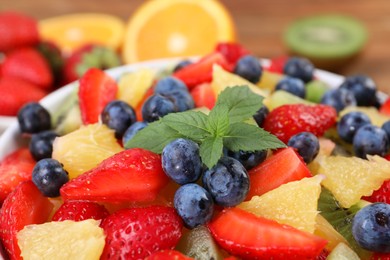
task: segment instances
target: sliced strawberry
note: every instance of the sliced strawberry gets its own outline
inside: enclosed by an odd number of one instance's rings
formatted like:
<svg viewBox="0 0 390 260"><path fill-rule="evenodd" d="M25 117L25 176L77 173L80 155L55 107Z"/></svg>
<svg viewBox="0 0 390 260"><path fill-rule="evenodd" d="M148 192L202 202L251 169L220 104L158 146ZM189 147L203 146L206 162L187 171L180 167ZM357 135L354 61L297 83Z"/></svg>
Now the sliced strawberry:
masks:
<svg viewBox="0 0 390 260"><path fill-rule="evenodd" d="M94 202L84 201L65 201L58 209L52 217L52 221L62 221L67 220L80 221L88 219L92 219L101 220L108 216L109 214L108 210L102 205L98 204Z"/></svg>
<svg viewBox="0 0 390 260"><path fill-rule="evenodd" d="M116 203L130 201L136 201L141 202L154 200L159 192L169 181L162 168L160 155L154 153L140 148L136 148L123 151L101 162L98 166L63 185L60 191L64 200L84 200L100 202L111 202Z"/></svg>
<svg viewBox="0 0 390 260"><path fill-rule="evenodd" d="M374 191L371 196L365 196L361 198L363 199L372 202L372 203L377 202L381 202L390 204L390 180L387 180L386 182L385 180L379 189Z"/></svg>
<svg viewBox="0 0 390 260"><path fill-rule="evenodd" d="M175 250L162 250L152 254L145 258L145 260L189 260L194 259L189 257L188 257L180 252Z"/></svg>
<svg viewBox="0 0 390 260"><path fill-rule="evenodd" d="M284 66L286 63L289 57L287 56L279 56L281 57L277 57L270 60L270 64L268 68L267 69L268 71L276 73L283 74Z"/></svg>
<svg viewBox="0 0 390 260"><path fill-rule="evenodd" d="M381 106L379 110L380 112L380 113L384 114L388 116L390 116L390 98L388 98Z"/></svg>
<svg viewBox="0 0 390 260"><path fill-rule="evenodd" d="M390 253L375 253L371 256L370 260L390 260Z"/></svg>
<svg viewBox="0 0 390 260"><path fill-rule="evenodd" d="M143 259L156 251L174 248L178 242L182 234L182 222L180 218L172 207L153 206L142 208L132 208L124 209L114 213L103 220L101 226L104 230L106 237L106 243L100 259Z"/></svg>
<svg viewBox="0 0 390 260"><path fill-rule="evenodd" d="M0 205L8 195L8 194L12 192L16 186L17 186L22 182L27 180L31 180L32 171L34 167L36 162L33 158L28 148L21 148L5 157L0 164Z"/></svg>
<svg viewBox="0 0 390 260"><path fill-rule="evenodd" d="M116 98L118 87L116 81L103 71L99 69L93 68L87 71L80 79L79 90L79 101L83 124L92 124L98 122L99 117L104 108L108 103Z"/></svg>
<svg viewBox="0 0 390 260"><path fill-rule="evenodd" d="M189 65L182 69L174 73L173 76L183 81L187 86L190 89L202 83L209 82L212 80L212 68L214 64L218 64L226 70L231 70L231 66L226 59L222 54L218 52L214 52L204 57L198 61L194 63Z"/></svg>
<svg viewBox="0 0 390 260"><path fill-rule="evenodd" d="M26 181L17 186L13 192L6 198L0 211L0 237L3 244L11 259L21 259L20 252L17 242L17 232L21 230L25 226L31 224L40 224L46 222L53 207L48 198L44 197L34 184L32 181Z"/></svg>
<svg viewBox="0 0 390 260"><path fill-rule="evenodd" d="M154 92L154 88L152 87L147 90L137 106L135 110L136 112L136 117L138 121L143 121L142 114L142 107L145 102Z"/></svg>
<svg viewBox="0 0 390 260"><path fill-rule="evenodd" d="M212 235L218 244L230 254L246 259L313 259L320 254L328 241L309 233L304 232L287 225L280 224L275 221L256 216L239 208L226 208L211 222L208 225Z"/></svg>
<svg viewBox="0 0 390 260"><path fill-rule="evenodd" d="M220 53L225 57L227 61L233 65L242 57L248 54L250 54L250 52L244 48L241 44L237 43L229 42L218 43L215 49L215 51L219 52Z"/></svg>
<svg viewBox="0 0 390 260"><path fill-rule="evenodd" d="M333 107L326 105L319 104L317 105L293 104L286 105L283 105L271 111L265 119L263 126L264 129L277 136L283 142L287 143L291 136L305 131L310 132L317 136L321 136L331 127L336 123L337 113Z"/></svg>
<svg viewBox="0 0 390 260"><path fill-rule="evenodd" d="M297 153L295 152L293 148L283 148L266 159L264 162L253 168L249 172L251 186L247 196L248 200L257 194L259 196L286 183L299 180L305 177L310 177L312 176L306 165Z"/></svg>
<svg viewBox="0 0 390 260"><path fill-rule="evenodd" d="M204 83L199 85L198 85L191 90L190 93L192 95L195 105L195 107L206 107L210 109L210 110L214 107L216 100L215 94L210 84L208 83Z"/></svg>

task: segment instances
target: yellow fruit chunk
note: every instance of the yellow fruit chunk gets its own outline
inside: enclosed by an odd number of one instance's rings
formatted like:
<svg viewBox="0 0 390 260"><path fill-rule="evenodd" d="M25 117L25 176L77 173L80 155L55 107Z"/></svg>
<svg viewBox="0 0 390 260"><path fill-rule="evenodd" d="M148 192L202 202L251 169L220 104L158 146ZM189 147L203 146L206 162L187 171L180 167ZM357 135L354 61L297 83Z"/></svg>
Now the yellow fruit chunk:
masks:
<svg viewBox="0 0 390 260"><path fill-rule="evenodd" d="M24 260L37 259L48 260L89 259L87 260L99 259L105 244L105 238L103 229L98 226L100 222L92 219L77 222L68 220L60 222L49 222L37 225L27 225L17 234L18 244L21 250L21 254Z"/></svg>
<svg viewBox="0 0 390 260"><path fill-rule="evenodd" d="M118 143L114 135L114 131L103 124L96 123L91 125L83 126L77 130L66 135L56 138L53 144L53 151L52 158L57 160L64 165L64 169L69 173L69 178L72 179L89 170L96 166L103 160L123 150L123 149Z"/></svg>
<svg viewBox="0 0 390 260"><path fill-rule="evenodd" d="M212 79L211 86L216 96L226 88L228 87L239 86L243 86L243 85L247 86L255 93L264 97L268 97L268 92L259 88L259 87L239 76L229 72L225 70L220 66L215 64L216 65L213 65Z"/></svg>
<svg viewBox="0 0 390 260"><path fill-rule="evenodd" d="M137 106L142 99L145 93L152 85L155 75L153 71L149 69L140 69L135 72L129 73L122 75L118 83L119 90L118 88L117 98L126 102L134 108Z"/></svg>
<svg viewBox="0 0 390 260"><path fill-rule="evenodd" d="M318 175L310 178L305 178L298 181L294 181L283 185L260 196L255 196L249 201L239 204L238 207L259 216L274 220L280 223L292 226L300 230L312 233L314 232L316 223L316 217L318 213L317 209L318 199L321 192L321 186L320 184L323 178L322 176Z"/></svg>
<svg viewBox="0 0 390 260"><path fill-rule="evenodd" d="M39 25L39 30L42 40L44 40L56 43L64 53L68 54L83 45L92 43L99 44L118 50L122 43L125 25L123 21L118 17L106 14L96 13L77 13L40 20Z"/></svg>
<svg viewBox="0 0 390 260"><path fill-rule="evenodd" d="M314 234L327 240L328 242L326 246L326 250L332 251L338 244L342 242L343 243L348 244L348 243L344 237L338 232L334 229L332 225L323 217L319 214L318 214L316 218L316 221Z"/></svg>
<svg viewBox="0 0 390 260"><path fill-rule="evenodd" d="M375 107L361 107L349 106L347 107L341 111L340 110L339 118L348 113L354 111L359 111L367 115L370 119L372 124L377 126L380 127L386 122L390 120L390 117L384 114L379 112Z"/></svg>
<svg viewBox="0 0 390 260"><path fill-rule="evenodd" d="M324 137L320 137L319 140L319 144L320 146L318 154L312 162L311 162L307 165L309 169L313 174L317 174L318 172L319 166L320 168L318 161L322 159L320 158L323 156L330 156L334 149L335 149L336 145L333 141L329 139Z"/></svg>
<svg viewBox="0 0 390 260"><path fill-rule="evenodd" d="M179 57L199 55L204 55L212 51L218 42L227 42L235 40L235 27L229 12L219 1L213 0L152 0L147 1L137 9L130 19L126 27L123 49L123 59L125 63L130 63L150 59L172 57Z"/></svg>
<svg viewBox="0 0 390 260"><path fill-rule="evenodd" d="M339 243L329 255L328 254L327 260L360 260L360 257L349 247L344 243Z"/></svg>
<svg viewBox="0 0 390 260"><path fill-rule="evenodd" d="M263 70L262 75L259 82L256 84L261 88L269 91L273 91L275 89L276 85L285 75L268 71L267 70Z"/></svg>
<svg viewBox="0 0 390 260"><path fill-rule="evenodd" d="M288 104L300 104L313 105L315 104L311 102L301 98L286 91L282 90L278 90L274 92L273 92L263 101L264 105L266 105L269 110L271 111L280 106Z"/></svg>
<svg viewBox="0 0 390 260"><path fill-rule="evenodd" d="M390 162L379 156L367 156L369 160L366 160L355 157L329 156L329 157L324 156L317 162L321 165L317 172L326 176L326 177L322 183L327 189L331 191L342 207L348 208L359 201L362 196L370 196L374 190L378 190L385 180L390 179Z"/></svg>

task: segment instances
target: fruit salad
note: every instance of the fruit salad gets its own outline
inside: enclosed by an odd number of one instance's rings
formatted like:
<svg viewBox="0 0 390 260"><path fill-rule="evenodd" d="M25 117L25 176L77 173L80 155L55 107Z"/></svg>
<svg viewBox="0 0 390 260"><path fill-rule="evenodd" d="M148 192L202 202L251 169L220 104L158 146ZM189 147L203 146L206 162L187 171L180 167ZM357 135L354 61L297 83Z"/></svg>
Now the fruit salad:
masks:
<svg viewBox="0 0 390 260"><path fill-rule="evenodd" d="M71 91L59 108L52 110L35 101L22 107L18 113L18 130L23 144L5 155L0 164L0 241L4 248L3 257L13 259L316 259L388 259L390 255L390 161L390 104L368 76L359 75L346 77L336 84L325 80L308 60L297 57L285 57L263 62L237 43L220 43L211 54L197 59L171 61L163 70L143 66L114 78L111 73L95 68L87 70L77 82L70 85Z"/></svg>

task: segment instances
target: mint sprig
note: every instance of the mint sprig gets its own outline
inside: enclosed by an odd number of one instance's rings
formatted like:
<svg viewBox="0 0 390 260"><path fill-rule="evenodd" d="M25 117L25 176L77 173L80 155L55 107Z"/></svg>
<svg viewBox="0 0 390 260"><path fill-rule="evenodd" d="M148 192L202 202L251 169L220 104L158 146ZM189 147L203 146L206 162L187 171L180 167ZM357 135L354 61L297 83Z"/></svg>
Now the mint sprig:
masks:
<svg viewBox="0 0 390 260"><path fill-rule="evenodd" d="M242 150L247 151L252 151L281 148L286 146L278 138L259 127L244 122L251 118L262 105L263 97L254 93L246 86L227 87L223 92L221 92L215 105L208 115L198 111L188 111L168 114L159 120L150 124L139 132L125 144L125 148L142 148L150 150L156 153L161 153L165 145L178 138L186 138L192 140L200 145L200 155L203 162L208 168L213 167L221 157L223 153L223 147L227 147L229 150L236 151Z"/></svg>

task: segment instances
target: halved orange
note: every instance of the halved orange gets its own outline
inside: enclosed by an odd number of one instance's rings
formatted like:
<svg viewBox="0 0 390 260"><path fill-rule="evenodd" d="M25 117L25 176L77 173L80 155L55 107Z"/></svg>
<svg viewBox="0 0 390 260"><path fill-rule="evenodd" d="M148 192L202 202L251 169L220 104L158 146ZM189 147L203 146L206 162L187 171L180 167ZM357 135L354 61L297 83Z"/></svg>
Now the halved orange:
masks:
<svg viewBox="0 0 390 260"><path fill-rule="evenodd" d="M125 23L121 19L116 16L98 13L75 13L77 14L72 14L54 17L42 20L39 23L39 31L42 39L56 43L65 54L69 53L81 46L85 44L94 43L110 47L116 50L121 47L124 33Z"/></svg>
<svg viewBox="0 0 390 260"><path fill-rule="evenodd" d="M149 59L173 57L182 57L207 54L214 49L216 43L224 41L229 42L235 41L236 37L236 30L231 16L227 9L217 0L149 0L140 6L129 20L126 29L123 48L122 49L123 59L125 63L130 63Z"/></svg>

